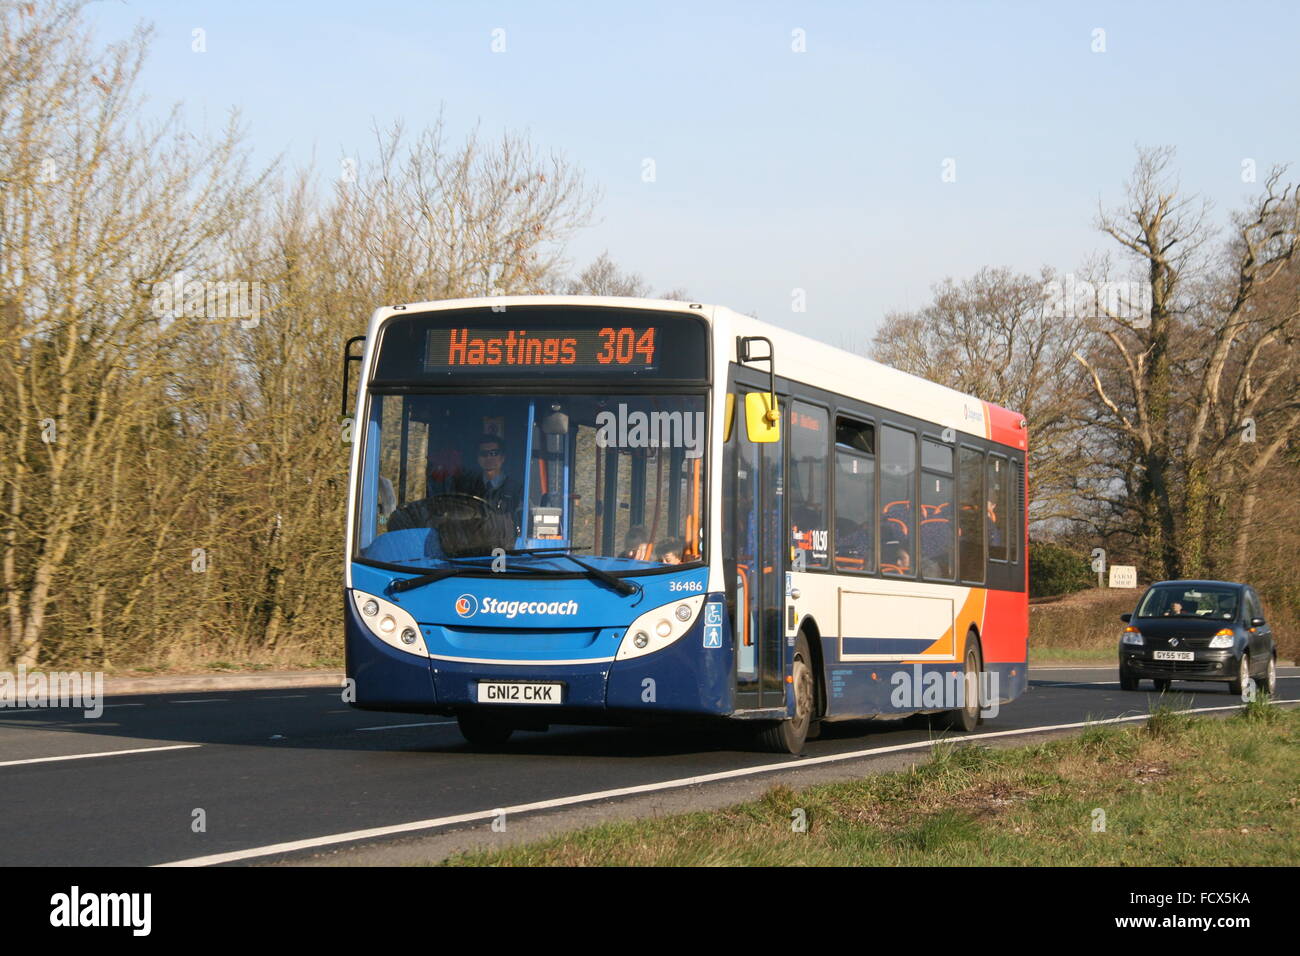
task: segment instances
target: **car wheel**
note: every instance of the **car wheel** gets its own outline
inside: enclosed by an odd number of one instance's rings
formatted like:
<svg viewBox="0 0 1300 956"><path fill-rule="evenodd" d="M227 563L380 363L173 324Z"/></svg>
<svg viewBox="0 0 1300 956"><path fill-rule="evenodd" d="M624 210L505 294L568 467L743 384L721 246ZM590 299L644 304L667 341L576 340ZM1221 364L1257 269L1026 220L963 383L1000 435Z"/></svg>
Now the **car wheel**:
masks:
<svg viewBox="0 0 1300 956"><path fill-rule="evenodd" d="M802 631L797 638L791 674L795 701L795 715L759 731L757 741L761 748L770 752L796 754L802 752L812 723L815 704L815 687L809 647Z"/></svg>
<svg viewBox="0 0 1300 956"><path fill-rule="evenodd" d="M973 732L980 724L979 677L982 661L978 640L973 632L968 632L963 655L964 664L963 677L964 698L962 707L944 712L942 721L948 729L965 733ZM975 690L971 694L972 685Z"/></svg>
<svg viewBox="0 0 1300 956"><path fill-rule="evenodd" d="M1275 657L1270 656L1263 678L1257 685L1257 691L1260 693L1267 693L1270 697L1275 694L1276 688L1276 666Z"/></svg>
<svg viewBox="0 0 1300 956"><path fill-rule="evenodd" d="M1250 679L1249 668L1249 651L1243 651L1238 663L1238 671L1237 675L1229 684L1229 693L1235 696L1239 697L1243 696L1247 684Z"/></svg>
<svg viewBox="0 0 1300 956"><path fill-rule="evenodd" d="M457 720L462 736L473 746L488 748L502 746L511 736L514 730L498 718L479 714L466 712L458 715Z"/></svg>
<svg viewBox="0 0 1300 956"><path fill-rule="evenodd" d="M1154 688L1157 693L1164 693L1168 691L1171 685L1171 679L1154 679L1153 684Z"/></svg>
<svg viewBox="0 0 1300 956"><path fill-rule="evenodd" d="M1126 691L1136 691L1139 687L1140 679L1134 676L1125 668L1121 666L1119 676L1121 690Z"/></svg>

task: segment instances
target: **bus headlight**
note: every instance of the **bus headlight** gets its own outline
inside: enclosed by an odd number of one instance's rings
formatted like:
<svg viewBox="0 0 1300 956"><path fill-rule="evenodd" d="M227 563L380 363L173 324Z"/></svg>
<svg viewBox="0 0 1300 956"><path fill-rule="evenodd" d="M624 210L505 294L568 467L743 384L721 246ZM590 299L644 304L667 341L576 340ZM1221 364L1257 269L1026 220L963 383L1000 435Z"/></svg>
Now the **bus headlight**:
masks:
<svg viewBox="0 0 1300 956"><path fill-rule="evenodd" d="M352 593L354 604L360 613L360 619L371 633L386 644L403 652L428 658L428 652L418 624L409 612L395 603L354 589Z"/></svg>
<svg viewBox="0 0 1300 956"><path fill-rule="evenodd" d="M632 622L625 631L615 660L621 660L653 653L667 647L688 632L699 613L706 596L702 594L649 610Z"/></svg>

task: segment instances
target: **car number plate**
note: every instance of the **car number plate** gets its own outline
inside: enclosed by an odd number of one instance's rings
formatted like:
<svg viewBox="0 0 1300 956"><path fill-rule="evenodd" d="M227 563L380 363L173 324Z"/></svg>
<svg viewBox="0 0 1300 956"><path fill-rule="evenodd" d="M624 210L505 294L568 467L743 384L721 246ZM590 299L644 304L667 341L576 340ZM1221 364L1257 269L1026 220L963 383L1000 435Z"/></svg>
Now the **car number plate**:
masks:
<svg viewBox="0 0 1300 956"><path fill-rule="evenodd" d="M562 684L556 683L489 682L481 681L477 683L479 703L551 704L557 705L562 703Z"/></svg>
<svg viewBox="0 0 1300 956"><path fill-rule="evenodd" d="M1181 661L1194 661L1194 653L1189 651L1160 651L1158 650L1153 653L1154 660Z"/></svg>

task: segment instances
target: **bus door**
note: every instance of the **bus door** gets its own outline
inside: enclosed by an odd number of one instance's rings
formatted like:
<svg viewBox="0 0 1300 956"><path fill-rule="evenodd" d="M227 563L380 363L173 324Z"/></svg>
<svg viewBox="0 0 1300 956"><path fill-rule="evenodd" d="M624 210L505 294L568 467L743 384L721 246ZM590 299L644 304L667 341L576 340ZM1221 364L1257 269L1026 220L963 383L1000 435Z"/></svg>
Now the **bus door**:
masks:
<svg viewBox="0 0 1300 956"><path fill-rule="evenodd" d="M753 443L747 433L744 408L746 392L766 393L767 376L737 374L730 391L733 418L725 450L724 473L724 552L735 647L736 709L785 707L782 612L784 604L783 517L784 433L778 442Z"/></svg>

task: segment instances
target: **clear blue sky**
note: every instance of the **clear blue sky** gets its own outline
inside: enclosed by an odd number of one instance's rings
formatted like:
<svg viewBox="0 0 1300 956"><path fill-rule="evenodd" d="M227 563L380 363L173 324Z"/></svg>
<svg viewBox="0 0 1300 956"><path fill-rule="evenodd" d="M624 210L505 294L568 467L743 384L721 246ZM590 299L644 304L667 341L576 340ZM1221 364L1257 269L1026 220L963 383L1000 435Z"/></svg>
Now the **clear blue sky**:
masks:
<svg viewBox="0 0 1300 956"><path fill-rule="evenodd" d="M1137 144L1176 146L1183 187L1214 199L1221 219L1258 186L1241 182L1241 160L1254 158L1262 175L1274 162L1300 162L1300 3L1217 3L626 3L205 0L105 0L88 14L105 39L120 36L141 19L156 25L155 45L141 85L154 110L182 101L190 124L218 128L231 107L241 109L256 156L337 169L340 156L367 156L372 125L403 119L416 129L443 110L450 132L516 130L573 160L605 193L596 224L569 246L577 266L607 248L621 266L639 271L658 291L682 285L697 299L726 304L841 345L864 343L885 311L924 304L934 281L998 264L1032 272L1045 263L1068 272L1107 243L1093 228L1098 200L1118 202ZM795 287L807 290L807 313L790 311ZM206 53L191 52L194 28L206 30ZM644 158L655 160L657 182L641 181ZM944 159L955 159L956 182L941 181ZM806 53L791 51L795 29L806 32ZM491 52L495 29L505 30L505 53ZM1096 28L1105 30L1105 52L1092 52Z"/></svg>

